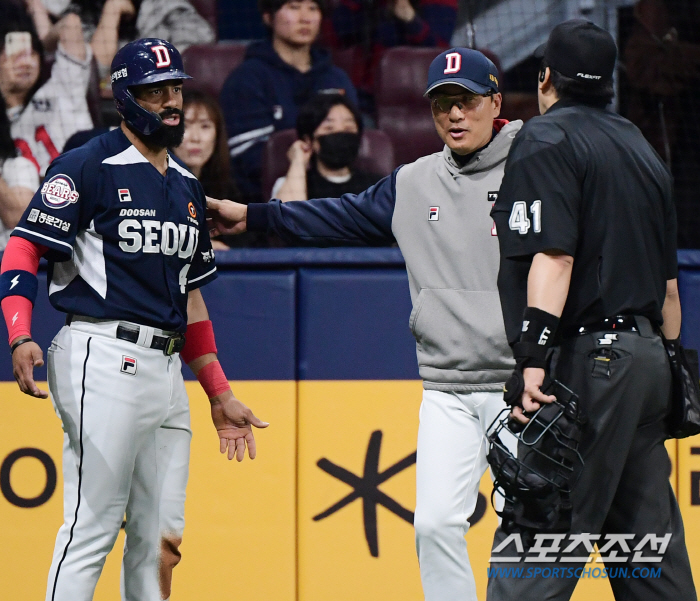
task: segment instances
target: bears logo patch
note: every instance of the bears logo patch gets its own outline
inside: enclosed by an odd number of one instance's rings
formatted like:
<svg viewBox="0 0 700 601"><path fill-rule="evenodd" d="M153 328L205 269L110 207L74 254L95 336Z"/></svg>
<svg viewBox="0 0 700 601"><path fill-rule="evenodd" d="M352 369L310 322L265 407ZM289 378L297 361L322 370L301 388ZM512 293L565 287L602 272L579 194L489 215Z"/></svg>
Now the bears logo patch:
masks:
<svg viewBox="0 0 700 601"><path fill-rule="evenodd" d="M41 190L42 199L44 204L48 207L54 209L59 209L64 208L78 201L80 195L76 188L72 179L68 176L64 174L57 174L43 184Z"/></svg>

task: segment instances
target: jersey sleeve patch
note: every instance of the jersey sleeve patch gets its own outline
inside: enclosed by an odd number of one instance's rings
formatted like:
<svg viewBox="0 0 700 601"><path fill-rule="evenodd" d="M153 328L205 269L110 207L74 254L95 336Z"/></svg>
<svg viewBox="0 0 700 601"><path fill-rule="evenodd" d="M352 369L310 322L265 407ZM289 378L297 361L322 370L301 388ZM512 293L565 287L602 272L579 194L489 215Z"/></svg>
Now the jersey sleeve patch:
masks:
<svg viewBox="0 0 700 601"><path fill-rule="evenodd" d="M49 208L54 209L61 209L70 206L78 201L80 195L72 178L65 174L61 173L53 176L44 183L41 188L41 195L43 203Z"/></svg>

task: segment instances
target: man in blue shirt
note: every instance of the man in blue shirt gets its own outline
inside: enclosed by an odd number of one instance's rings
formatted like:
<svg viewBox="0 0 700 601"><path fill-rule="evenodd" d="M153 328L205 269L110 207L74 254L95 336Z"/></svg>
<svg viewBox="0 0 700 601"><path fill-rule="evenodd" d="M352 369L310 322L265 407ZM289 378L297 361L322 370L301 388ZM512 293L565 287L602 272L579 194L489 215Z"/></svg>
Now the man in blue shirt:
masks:
<svg viewBox="0 0 700 601"><path fill-rule="evenodd" d="M334 92L346 94L353 104L357 105L357 94L347 74L341 69L333 65L327 51L311 46L319 35L325 0L261 0L260 7L264 22L270 31L271 39L252 44L248 49L244 61L226 80L221 93L220 100L226 123L232 172L238 186L248 202L262 202L260 185L262 155L265 141L276 131L295 127L299 109L318 92Z"/></svg>

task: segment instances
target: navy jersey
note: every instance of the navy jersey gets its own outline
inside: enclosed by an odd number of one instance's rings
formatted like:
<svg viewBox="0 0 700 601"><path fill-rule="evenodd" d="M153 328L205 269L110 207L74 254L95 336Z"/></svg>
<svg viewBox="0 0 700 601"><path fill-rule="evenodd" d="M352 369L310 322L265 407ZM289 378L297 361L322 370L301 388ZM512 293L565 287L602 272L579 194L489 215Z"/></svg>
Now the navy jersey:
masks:
<svg viewBox="0 0 700 601"><path fill-rule="evenodd" d="M187 292L216 278L214 256L205 221L205 195L198 180L170 156L165 177L132 145L121 130L117 129L92 140L84 146L59 156L50 166L43 184L34 196L13 234L49 247L49 295L52 305L61 311L98 318L126 320L168 330L184 332L187 324Z"/></svg>

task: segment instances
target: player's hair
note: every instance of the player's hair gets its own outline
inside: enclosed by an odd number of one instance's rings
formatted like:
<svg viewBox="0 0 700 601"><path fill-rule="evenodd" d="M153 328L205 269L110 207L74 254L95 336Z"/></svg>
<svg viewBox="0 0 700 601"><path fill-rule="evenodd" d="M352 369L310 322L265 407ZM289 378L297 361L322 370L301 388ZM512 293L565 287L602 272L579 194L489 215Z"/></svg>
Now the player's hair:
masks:
<svg viewBox="0 0 700 601"><path fill-rule="evenodd" d="M269 14L273 15L286 4L294 0L258 0L258 7L261 15L269 13ZM313 0L319 7L322 13L325 14L326 8L326 0Z"/></svg>
<svg viewBox="0 0 700 601"><path fill-rule="evenodd" d="M614 96L613 80L611 79L599 83L595 82L582 82L573 78L564 75L550 67L551 78L551 82L557 94L560 99L566 99L583 104L606 105L610 103ZM543 58L540 68L540 74L549 66Z"/></svg>
<svg viewBox="0 0 700 601"><path fill-rule="evenodd" d="M300 139L304 139L305 137L312 138L315 131L325 119L333 107L338 105L342 105L349 109L353 115L358 127L358 133L362 134L362 118L358 109L345 95L336 93L319 93L301 107L296 123L297 134Z"/></svg>
<svg viewBox="0 0 700 601"><path fill-rule="evenodd" d="M217 198L230 198L238 194L230 176L228 146L225 125L223 115L217 100L208 94L198 91L185 91L183 95L183 111L187 111L188 107L197 106L204 108L210 118L214 123L216 134L213 154L203 166L199 180L207 195Z"/></svg>

